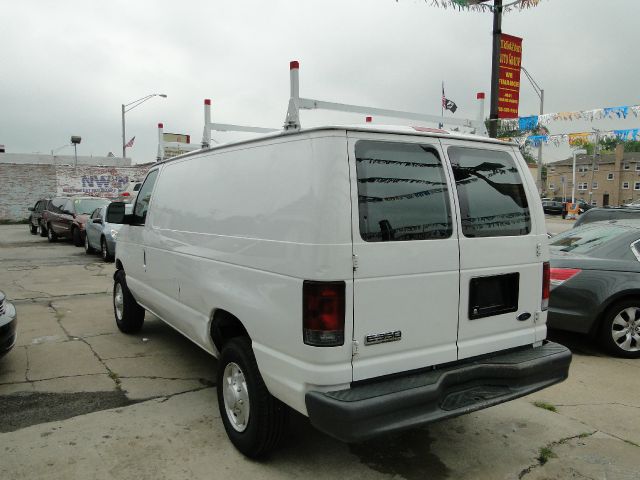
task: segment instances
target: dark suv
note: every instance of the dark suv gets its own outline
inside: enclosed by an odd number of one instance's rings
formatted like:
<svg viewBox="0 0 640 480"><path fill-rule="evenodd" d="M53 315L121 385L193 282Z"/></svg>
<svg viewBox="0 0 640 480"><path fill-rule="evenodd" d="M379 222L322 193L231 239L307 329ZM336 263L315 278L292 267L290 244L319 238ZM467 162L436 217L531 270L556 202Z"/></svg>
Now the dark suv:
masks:
<svg viewBox="0 0 640 480"><path fill-rule="evenodd" d="M563 208L563 203L559 201L550 200L546 200L542 202L543 210L545 214L558 215L562 214Z"/></svg>
<svg viewBox="0 0 640 480"><path fill-rule="evenodd" d="M111 200L97 197L56 197L49 201L43 213L43 221L46 227L46 233L49 241L54 243L59 237L71 238L75 246L82 246L84 242L85 226L88 218L95 209L108 204Z"/></svg>
<svg viewBox="0 0 640 480"><path fill-rule="evenodd" d="M39 199L33 207L29 207L28 209L31 213L29 217L29 226L31 234L36 235L39 229L41 236L46 236L46 228L42 222L42 214L49 200L47 199Z"/></svg>

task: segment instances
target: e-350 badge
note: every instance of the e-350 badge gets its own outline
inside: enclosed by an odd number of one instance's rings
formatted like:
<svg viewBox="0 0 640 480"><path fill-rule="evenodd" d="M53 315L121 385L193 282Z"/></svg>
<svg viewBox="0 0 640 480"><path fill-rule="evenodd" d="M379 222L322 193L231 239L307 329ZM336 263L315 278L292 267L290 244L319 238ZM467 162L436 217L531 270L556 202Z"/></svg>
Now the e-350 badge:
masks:
<svg viewBox="0 0 640 480"><path fill-rule="evenodd" d="M365 336L365 345L373 345L377 344L397 341L401 340L402 334L400 330L392 331L374 334L370 334Z"/></svg>

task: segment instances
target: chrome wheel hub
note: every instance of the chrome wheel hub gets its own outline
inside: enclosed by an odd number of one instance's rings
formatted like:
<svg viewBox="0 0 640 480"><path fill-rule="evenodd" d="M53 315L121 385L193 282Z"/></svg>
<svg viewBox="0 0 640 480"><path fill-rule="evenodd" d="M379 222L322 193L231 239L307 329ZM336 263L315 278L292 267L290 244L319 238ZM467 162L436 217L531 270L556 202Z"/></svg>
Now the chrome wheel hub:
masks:
<svg viewBox="0 0 640 480"><path fill-rule="evenodd" d="M239 366L235 362L231 362L226 365L223 375L223 391L224 405L227 416L233 428L239 432L243 432L246 428L248 424L250 412L250 406L247 385L245 377Z"/></svg>
<svg viewBox="0 0 640 480"><path fill-rule="evenodd" d="M122 287L120 283L116 283L115 287L114 296L114 307L116 316L118 320L122 319L124 304Z"/></svg>
<svg viewBox="0 0 640 480"><path fill-rule="evenodd" d="M620 349L629 352L635 352L640 351L640 308L636 307L629 307L619 312L612 322L611 334L614 341Z"/></svg>

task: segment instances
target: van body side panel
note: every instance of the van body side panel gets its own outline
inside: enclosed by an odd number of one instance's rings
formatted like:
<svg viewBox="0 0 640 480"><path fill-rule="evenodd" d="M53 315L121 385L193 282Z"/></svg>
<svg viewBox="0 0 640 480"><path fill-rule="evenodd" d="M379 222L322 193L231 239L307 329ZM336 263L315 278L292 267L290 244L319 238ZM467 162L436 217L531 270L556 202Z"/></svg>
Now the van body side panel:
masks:
<svg viewBox="0 0 640 480"><path fill-rule="evenodd" d="M353 230L353 250L357 258L357 268L354 273L354 341L358 343L358 351L353 360L353 381L360 380L422 368L457 360L458 296L459 269L457 228L453 219L454 202L452 197L450 172L446 168L438 140L426 138L349 132L349 150L352 180Z"/></svg>
<svg viewBox="0 0 640 480"><path fill-rule="evenodd" d="M531 188L531 176L522 157L514 154L512 146L501 146L468 141L448 141L443 138L442 143L456 177L456 188L459 199L460 219L460 299L458 345L460 359L467 358L534 343L538 340L536 321L536 313L541 314L542 265L546 242L540 231L538 209L540 202Z"/></svg>
<svg viewBox="0 0 640 480"><path fill-rule="evenodd" d="M351 381L352 293L352 261L349 174L345 132L334 131L270 139L262 143L221 149L167 163L154 191L150 261L157 272L152 304L169 323L211 351L210 320L218 308L230 312L242 322L252 339L254 352L262 375L271 394L305 414L304 393L311 388L322 390L332 385L345 385ZM302 285L304 280L345 281L347 286L345 345L325 348L309 347L302 342Z"/></svg>

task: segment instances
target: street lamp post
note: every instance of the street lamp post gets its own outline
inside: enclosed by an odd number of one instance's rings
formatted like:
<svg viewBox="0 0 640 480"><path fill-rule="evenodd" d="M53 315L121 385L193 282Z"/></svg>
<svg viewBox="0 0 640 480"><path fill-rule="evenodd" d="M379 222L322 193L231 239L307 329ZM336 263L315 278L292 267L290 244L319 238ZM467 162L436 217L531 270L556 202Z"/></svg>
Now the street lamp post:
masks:
<svg viewBox="0 0 640 480"><path fill-rule="evenodd" d="M81 137L79 136L71 136L71 137L70 141L74 148L74 168L77 168L77 145L81 143Z"/></svg>
<svg viewBox="0 0 640 480"><path fill-rule="evenodd" d="M531 76L527 70L521 65L521 70L523 71L530 82L534 90L540 99L540 115L544 114L543 113L544 101L544 89L540 88L540 87ZM542 142L540 142L538 146L538 154L537 165L538 169L537 176L537 181L539 192L541 195L543 190L542 173Z"/></svg>
<svg viewBox="0 0 640 480"><path fill-rule="evenodd" d="M592 205L593 201L593 191L594 175L598 145L600 137L600 129L591 128L595 133L594 146L593 151L591 171L591 176L589 192L589 204Z"/></svg>
<svg viewBox="0 0 640 480"><path fill-rule="evenodd" d="M167 98L167 94L160 94L154 93L138 99L130 103L121 105L122 131L122 155L123 159L126 158L126 139L125 118L125 114L153 97L158 96L163 98Z"/></svg>

